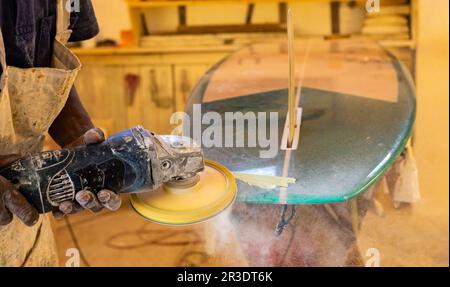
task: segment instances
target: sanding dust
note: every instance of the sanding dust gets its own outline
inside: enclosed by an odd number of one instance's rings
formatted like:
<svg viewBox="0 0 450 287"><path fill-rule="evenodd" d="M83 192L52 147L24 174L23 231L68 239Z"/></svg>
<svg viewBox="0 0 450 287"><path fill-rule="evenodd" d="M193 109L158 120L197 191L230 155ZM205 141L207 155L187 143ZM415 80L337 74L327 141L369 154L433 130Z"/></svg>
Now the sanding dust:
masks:
<svg viewBox="0 0 450 287"><path fill-rule="evenodd" d="M271 176L265 175L250 174L242 173L233 173L236 179L240 180L250 185L266 189L270 189L278 187L285 187L287 188L289 184L293 184L296 182L296 178L288 177Z"/></svg>

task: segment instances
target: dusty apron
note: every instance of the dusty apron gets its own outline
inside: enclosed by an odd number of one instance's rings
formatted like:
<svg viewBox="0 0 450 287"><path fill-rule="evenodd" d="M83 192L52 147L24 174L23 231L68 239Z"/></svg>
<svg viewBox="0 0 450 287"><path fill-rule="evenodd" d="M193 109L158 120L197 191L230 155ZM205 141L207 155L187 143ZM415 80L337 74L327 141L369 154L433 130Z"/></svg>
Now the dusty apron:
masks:
<svg viewBox="0 0 450 287"><path fill-rule="evenodd" d="M63 108L67 99L81 65L76 56L65 46L72 31L68 30L70 19L70 13L65 10L65 0L58 0L57 17L57 31L54 43L54 49L51 67L45 68L20 68L7 66L3 37L0 30L0 59L3 71L0 84L0 155L15 154L25 155L38 152L43 148L44 135ZM54 266L58 264L58 259L53 235L48 216L42 215L35 227L27 227L16 218L8 225L0 228L0 266Z"/></svg>

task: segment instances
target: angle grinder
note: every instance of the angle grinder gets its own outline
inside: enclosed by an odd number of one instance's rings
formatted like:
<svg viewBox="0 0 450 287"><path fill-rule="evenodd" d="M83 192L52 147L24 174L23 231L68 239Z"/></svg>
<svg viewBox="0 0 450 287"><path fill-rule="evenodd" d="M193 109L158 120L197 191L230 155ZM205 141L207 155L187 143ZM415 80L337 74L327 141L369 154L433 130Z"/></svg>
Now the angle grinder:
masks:
<svg viewBox="0 0 450 287"><path fill-rule="evenodd" d="M46 213L57 209L61 202L74 199L77 192L86 189L96 193L103 189L107 189L121 193L131 193L131 203L136 212L145 218L162 224L177 225L191 224L204 221L218 214L229 206L236 198L236 184L233 174L220 164L204 159L200 146L187 137L168 135L157 135L139 126L112 136L102 143L34 154L25 157L0 170L0 175L11 181L15 186L40 213Z"/></svg>

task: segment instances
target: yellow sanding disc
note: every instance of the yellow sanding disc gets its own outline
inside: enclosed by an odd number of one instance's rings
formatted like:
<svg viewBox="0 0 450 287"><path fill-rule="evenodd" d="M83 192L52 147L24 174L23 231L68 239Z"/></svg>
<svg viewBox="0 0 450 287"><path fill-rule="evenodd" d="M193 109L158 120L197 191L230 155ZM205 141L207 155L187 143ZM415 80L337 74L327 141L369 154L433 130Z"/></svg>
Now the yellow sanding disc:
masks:
<svg viewBox="0 0 450 287"><path fill-rule="evenodd" d="M135 211L147 219L158 223L170 225L184 225L202 222L215 216L227 208L236 199L237 189L235 179L232 173L223 166L215 162L206 160L204 171L200 172L197 179L181 182L166 184L157 190L145 193L131 194L131 203Z"/></svg>

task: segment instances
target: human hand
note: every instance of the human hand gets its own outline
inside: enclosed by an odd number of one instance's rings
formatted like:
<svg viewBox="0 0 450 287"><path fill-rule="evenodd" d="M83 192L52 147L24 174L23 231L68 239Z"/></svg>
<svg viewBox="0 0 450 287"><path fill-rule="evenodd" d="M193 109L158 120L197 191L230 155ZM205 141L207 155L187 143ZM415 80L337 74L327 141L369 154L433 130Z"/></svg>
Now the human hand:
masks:
<svg viewBox="0 0 450 287"><path fill-rule="evenodd" d="M59 210L52 212L55 218L59 219L67 215L75 214L86 209L87 209L93 212L98 212L105 208L111 211L115 211L119 209L121 205L121 199L119 195L112 191L104 189L95 194L88 190L80 190L75 196L75 200L62 202L59 206ZM103 132L97 128L89 130L84 134L68 145L64 148L69 148L78 146L95 144L103 142L105 139Z"/></svg>
<svg viewBox="0 0 450 287"><path fill-rule="evenodd" d="M31 205L21 193L17 191L15 187L4 177L0 176L0 226L5 226L12 222L13 216L17 216L22 222L28 226L33 226L38 222L39 218L39 214L37 210ZM20 155L5 155L0 157L0 167L3 167L7 165L12 163L17 160L20 159Z"/></svg>

